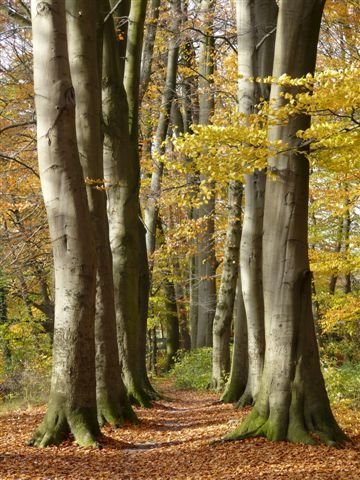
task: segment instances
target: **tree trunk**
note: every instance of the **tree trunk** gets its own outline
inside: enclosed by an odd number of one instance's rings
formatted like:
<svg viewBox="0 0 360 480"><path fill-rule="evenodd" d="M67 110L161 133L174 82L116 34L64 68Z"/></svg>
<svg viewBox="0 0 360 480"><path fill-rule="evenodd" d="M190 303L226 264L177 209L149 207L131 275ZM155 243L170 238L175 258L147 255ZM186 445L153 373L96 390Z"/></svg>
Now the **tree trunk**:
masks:
<svg viewBox="0 0 360 480"><path fill-rule="evenodd" d="M137 218L137 228L138 238L135 244L128 243L128 252L134 259L134 265L137 260L138 276L138 300L137 325L133 327L137 332L137 338L132 338L132 334L127 337L130 342L137 345L137 354L136 358L138 379L132 381L141 385L142 395L145 403L148 403L145 398L152 399L158 398L158 394L154 390L148 378L146 368L146 339L148 308L148 298L150 289L149 266L147 256L145 237L145 230L140 211L139 195L140 179L139 140L139 119L141 62L143 43L143 39L147 0L132 0L130 4L129 21L126 42L126 53L124 77L124 84L129 111L128 120L132 166L136 171L136 183L137 195L132 197L133 208L135 209L135 201L138 213ZM134 228L135 223L129 223L128 228ZM133 364L134 358L127 360ZM126 276L121 280L126 282ZM134 311L132 317L135 321Z"/></svg>
<svg viewBox="0 0 360 480"><path fill-rule="evenodd" d="M142 54L141 70L140 85L140 102L146 93L150 80L151 76L152 62L158 23L160 8L160 0L151 0L148 14L147 19L147 26L144 41L144 46Z"/></svg>
<svg viewBox="0 0 360 480"><path fill-rule="evenodd" d="M347 256L350 249L350 234L351 224L350 207L350 203L348 198L346 198L345 203L345 209L343 225L344 247L344 251ZM351 273L349 272L345 274L344 285L343 289L345 294L350 293L352 289L351 280ZM347 185L345 185L346 192L348 189Z"/></svg>
<svg viewBox="0 0 360 480"><path fill-rule="evenodd" d="M196 258L193 254L189 260L189 315L191 338L191 347L192 349L196 348L197 344L198 317L198 284L197 265Z"/></svg>
<svg viewBox="0 0 360 480"><path fill-rule="evenodd" d="M95 298L95 247L92 241L90 218L85 188L76 141L74 92L71 81L68 57L64 3L53 0L46 2L34 0L32 6L35 102L37 114L37 129L39 168L43 195L47 212L54 257L55 285L55 325L53 351L53 364L50 395L47 412L44 420L29 443L40 447L59 443L71 431L80 445L94 445L99 432L96 409L95 352L94 330Z"/></svg>
<svg viewBox="0 0 360 480"><path fill-rule="evenodd" d="M165 370L169 371L174 364L175 356L179 349L179 324L174 284L165 277L164 284L165 295L166 315L165 319L166 327L166 336L167 334L166 347L167 354L166 361Z"/></svg>
<svg viewBox="0 0 360 480"><path fill-rule="evenodd" d="M147 250L149 258L152 259L155 251L156 233L156 228L158 223L159 207L159 203L163 171L163 164L161 157L165 152L164 142L165 143L170 120L171 107L175 94L177 70L179 50L179 33L181 18L181 6L179 0L171 0L171 14L174 19L171 26L172 36L169 42L165 84L161 102L160 114L153 144L153 162L154 168L151 179L151 184L150 193L146 203L145 213L146 239ZM152 271L152 260L150 260L150 271Z"/></svg>
<svg viewBox="0 0 360 480"><path fill-rule="evenodd" d="M137 153L138 145L139 111L139 99L140 77L141 62L144 28L147 0L131 0L130 5L130 9L126 42L126 56L124 76L124 85L126 93L129 110L128 119L129 117L129 127L130 137L132 141L132 146Z"/></svg>
<svg viewBox="0 0 360 480"><path fill-rule="evenodd" d="M340 217L338 227L336 244L335 249L335 253L339 253L340 252L342 248L343 236L343 232L344 222L342 217ZM330 278L329 285L329 292L332 296L335 292L338 276L337 274L333 274Z"/></svg>
<svg viewBox="0 0 360 480"><path fill-rule="evenodd" d="M131 145L128 123L128 108L125 89L119 80L120 72L120 63L112 18L106 22L104 30L102 95L103 103L104 138L104 172L108 203L109 234L113 260L113 273L118 346L124 380L130 399L144 406L150 405L150 397L145 390L141 373L140 358L141 325L139 299L140 293L139 288L140 274L141 244L139 212L139 168L134 159L133 152L135 147Z"/></svg>
<svg viewBox="0 0 360 480"><path fill-rule="evenodd" d="M244 220L240 251L240 263L243 293L243 299L246 313L248 342L248 377L246 389L238 403L239 407L253 403L259 390L264 361L265 344L264 321L264 308L262 274L262 246L264 203L266 176L265 172L255 171L252 175L246 175ZM261 96L267 101L270 95L269 86L261 83L249 82L249 78L260 76L265 77L272 75L275 39L273 31L276 24L277 12L277 6L274 0L263 0L259 2L251 0L245 0L238 3L238 40L241 47L238 51L239 61L239 111L246 114L254 113Z"/></svg>
<svg viewBox="0 0 360 480"><path fill-rule="evenodd" d="M254 408L243 424L224 438L231 440L252 436L264 436L272 440L286 440L311 444L315 442L310 432L316 433L320 440L330 445L343 442L346 438L332 415L321 372L311 307L311 274L309 270L307 230L309 163L295 134L300 129L307 129L311 119L304 115L291 116L286 125L272 125L269 131L269 140L282 140L288 144L289 150L269 158L268 165L273 175L267 179L265 204L263 250L263 273L266 347L264 368L259 392ZM317 0L302 0L298 2L282 0L279 4L274 66L274 76L278 79L284 72L295 78L314 72L317 43L323 4ZM273 108L283 105L286 100L282 96L286 89L275 82L271 88L271 99L277 102ZM293 86L292 93L297 93Z"/></svg>
<svg viewBox="0 0 360 480"><path fill-rule="evenodd" d="M230 332L235 296L239 265L239 255L241 232L241 215L242 193L243 185L237 181L233 181L229 183L228 202L229 213L224 258L224 263L222 273L220 289L217 303L213 329L213 367L212 380L213 388L220 390L224 387L225 380L230 370Z"/></svg>
<svg viewBox="0 0 360 480"><path fill-rule="evenodd" d="M246 389L237 406L242 406L253 403L256 398L259 389L264 360L265 344L264 319L264 306L262 280L262 244L264 204L266 173L258 171L246 176L245 191L245 206L243 226L241 241L240 264L242 280L242 289L247 321L248 343L248 380Z"/></svg>
<svg viewBox="0 0 360 480"><path fill-rule="evenodd" d="M207 201L200 206L197 212L197 217L203 219L204 225L202 232L198 239L197 268L197 286L198 306L196 347L212 346L212 333L213 323L216 307L216 270L217 264L215 254L214 226L215 200L214 185L210 183L209 188L212 193ZM199 125L206 125L210 123L214 110L214 94L212 90L215 51L213 29L215 5L214 0L202 0L199 13L203 26L200 39L199 64ZM200 180L206 180L205 176L201 175Z"/></svg>
<svg viewBox="0 0 360 480"><path fill-rule="evenodd" d="M186 290L183 284L178 281L174 284L179 325L180 343L180 348L187 351L191 350L191 339L188 326L188 319L186 305L187 301L186 296ZM173 268L175 273L178 278L180 277L180 269L177 261L173 262Z"/></svg>
<svg viewBox="0 0 360 480"><path fill-rule="evenodd" d="M68 43L71 75L76 97L76 129L79 154L84 176L87 181L87 195L97 256L95 328L96 358L97 410L99 424L102 425L107 422L114 426L120 426L125 419L132 420L137 419L131 407L121 375L116 337L116 323L112 269L112 259L109 240L109 229L106 208L106 194L100 179L104 179L101 130L101 94L98 61L98 50L96 30L97 14L96 3L83 0L75 0L66 2Z"/></svg>
<svg viewBox="0 0 360 480"><path fill-rule="evenodd" d="M246 315L242 292L241 271L239 271L237 281L236 294L234 308L234 341L230 376L221 400L226 403L234 403L238 401L243 394L247 383L248 373L248 356L247 333L247 326Z"/></svg>

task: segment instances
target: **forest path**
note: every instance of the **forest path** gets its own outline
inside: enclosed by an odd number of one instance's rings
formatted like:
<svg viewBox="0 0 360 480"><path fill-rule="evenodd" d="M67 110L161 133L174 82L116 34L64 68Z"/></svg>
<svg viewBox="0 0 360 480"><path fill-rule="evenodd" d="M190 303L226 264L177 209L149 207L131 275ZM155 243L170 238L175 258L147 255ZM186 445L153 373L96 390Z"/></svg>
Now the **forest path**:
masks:
<svg viewBox="0 0 360 480"><path fill-rule="evenodd" d="M211 445L211 440L220 438L235 427L247 412L234 410L232 406L217 403L217 396L210 392L175 391L169 383L163 382L159 386L165 398L156 403L152 409L136 409L142 424L136 426L128 425L116 430L107 427L103 430L102 450L79 448L69 440L60 446L41 449L26 446L26 441L44 416L44 407L0 415L0 479L63 480L109 480L255 480L259 479L274 480L280 479L303 480L360 480L360 424L359 411L340 410L336 412L342 425L355 442L340 451L323 446L312 447L281 442L275 444L262 439L249 439L245 441Z"/></svg>

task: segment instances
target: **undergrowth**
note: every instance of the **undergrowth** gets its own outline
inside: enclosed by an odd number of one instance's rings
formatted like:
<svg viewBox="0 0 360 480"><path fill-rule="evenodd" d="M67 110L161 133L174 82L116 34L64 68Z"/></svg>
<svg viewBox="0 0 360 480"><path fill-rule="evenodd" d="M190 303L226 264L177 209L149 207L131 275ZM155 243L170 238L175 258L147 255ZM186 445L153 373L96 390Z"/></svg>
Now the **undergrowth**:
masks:
<svg viewBox="0 0 360 480"><path fill-rule="evenodd" d="M202 348L187 352L180 352L177 358L174 366L167 376L172 380L175 388L182 389L204 390L210 388L212 367L212 348ZM339 365L335 363L323 362L323 372L330 401L334 404L342 404L352 408L360 408L360 363L346 363Z"/></svg>
<svg viewBox="0 0 360 480"><path fill-rule="evenodd" d="M173 367L167 376L172 380L175 388L182 389L187 389L202 390L209 389L211 384L212 362L212 348L200 348L188 352L180 351Z"/></svg>

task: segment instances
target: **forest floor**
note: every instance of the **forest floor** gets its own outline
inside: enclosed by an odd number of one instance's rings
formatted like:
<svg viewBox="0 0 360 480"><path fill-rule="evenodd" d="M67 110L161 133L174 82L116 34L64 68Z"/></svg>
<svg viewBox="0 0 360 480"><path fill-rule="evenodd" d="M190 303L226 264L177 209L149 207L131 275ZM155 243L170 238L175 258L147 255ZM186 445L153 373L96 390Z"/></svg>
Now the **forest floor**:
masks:
<svg viewBox="0 0 360 480"><path fill-rule="evenodd" d="M26 442L44 415L45 406L0 415L0 479L27 479L56 480L60 479L129 480L255 480L260 479L273 480L280 479L303 480L360 480L360 411L336 408L335 413L340 423L352 440L344 449L339 450L323 446L296 445L283 442L273 443L261 438L234 442L210 444L212 440L219 439L234 428L247 413L216 402L217 396L210 392L179 391L172 389L168 383L161 383L160 389L166 397L155 404L153 409L136 409L141 422L138 426L128 425L117 430L107 427L103 430L102 449L79 448L70 440L60 446L41 449L26 446Z"/></svg>

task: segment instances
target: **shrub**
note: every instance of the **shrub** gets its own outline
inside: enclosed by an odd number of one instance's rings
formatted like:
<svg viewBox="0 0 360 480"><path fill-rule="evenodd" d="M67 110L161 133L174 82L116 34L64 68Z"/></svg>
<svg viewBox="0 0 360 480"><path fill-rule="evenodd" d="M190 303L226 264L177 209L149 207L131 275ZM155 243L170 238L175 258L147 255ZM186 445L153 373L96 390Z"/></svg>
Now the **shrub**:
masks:
<svg viewBox="0 0 360 480"><path fill-rule="evenodd" d="M357 364L345 363L339 367L335 366L324 366L323 370L329 398L332 403L342 403L353 408L360 408L360 363Z"/></svg>
<svg viewBox="0 0 360 480"><path fill-rule="evenodd" d="M171 371L169 372L168 377L173 380L175 388L182 389L189 389L202 390L210 388L212 371L212 348L201 348L187 352L180 352Z"/></svg>

